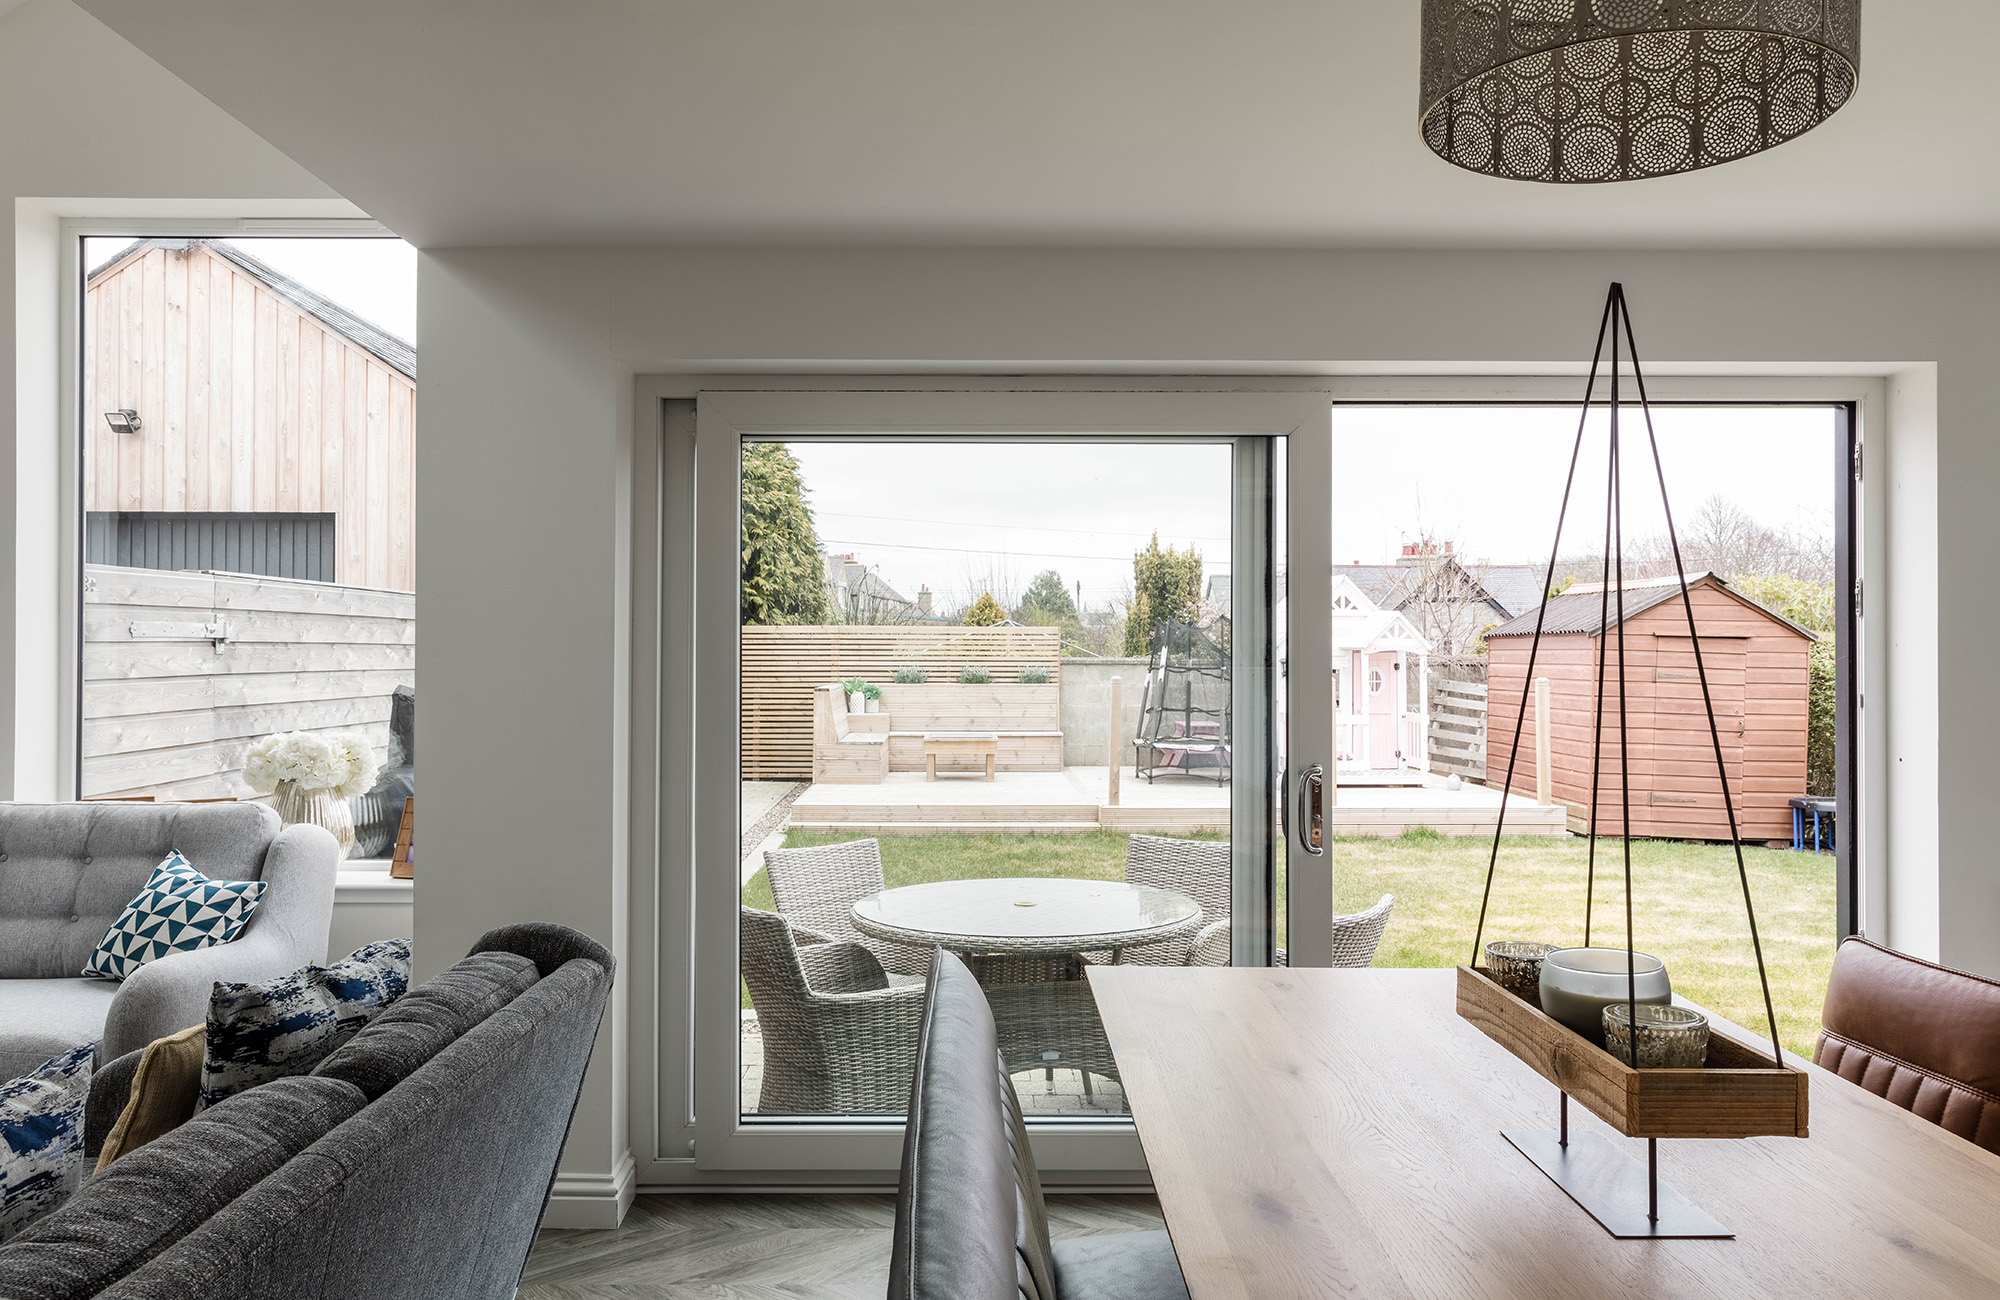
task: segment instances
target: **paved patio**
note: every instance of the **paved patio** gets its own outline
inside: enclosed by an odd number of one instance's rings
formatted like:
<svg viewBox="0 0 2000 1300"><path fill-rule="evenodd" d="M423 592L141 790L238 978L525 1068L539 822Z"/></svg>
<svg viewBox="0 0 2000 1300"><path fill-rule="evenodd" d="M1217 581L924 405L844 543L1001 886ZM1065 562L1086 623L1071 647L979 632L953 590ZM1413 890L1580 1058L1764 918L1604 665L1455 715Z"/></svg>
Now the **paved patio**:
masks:
<svg viewBox="0 0 2000 1300"><path fill-rule="evenodd" d="M867 834L1004 833L1078 833L1102 829L1167 835L1229 831L1230 787L1196 775L1162 777L1150 783L1121 768L1118 804L1109 802L1106 767L1070 767L1057 772L1001 772L992 783L971 774L927 781L922 773L891 773L879 784L814 784L790 806L792 829ZM1333 836L1395 836L1422 825L1448 835L1490 835L1503 804L1500 792L1468 783L1453 791L1442 777L1403 773L1395 779L1416 784L1385 784L1371 777L1340 785L1328 814ZM1513 835L1566 835L1564 807L1537 805L1532 798L1512 794L1506 802L1506 830Z"/></svg>

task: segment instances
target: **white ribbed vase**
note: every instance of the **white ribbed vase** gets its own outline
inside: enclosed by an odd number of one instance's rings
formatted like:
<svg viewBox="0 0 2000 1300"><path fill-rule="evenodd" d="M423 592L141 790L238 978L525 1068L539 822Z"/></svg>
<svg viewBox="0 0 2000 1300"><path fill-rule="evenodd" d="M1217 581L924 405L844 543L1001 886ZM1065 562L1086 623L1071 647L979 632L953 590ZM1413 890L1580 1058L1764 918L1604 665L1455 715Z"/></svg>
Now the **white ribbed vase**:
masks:
<svg viewBox="0 0 2000 1300"><path fill-rule="evenodd" d="M317 825L331 833L339 844L342 859L347 858L354 850L356 834L349 802L330 790L302 790L293 781L279 782L273 793L272 806L285 825L302 824Z"/></svg>

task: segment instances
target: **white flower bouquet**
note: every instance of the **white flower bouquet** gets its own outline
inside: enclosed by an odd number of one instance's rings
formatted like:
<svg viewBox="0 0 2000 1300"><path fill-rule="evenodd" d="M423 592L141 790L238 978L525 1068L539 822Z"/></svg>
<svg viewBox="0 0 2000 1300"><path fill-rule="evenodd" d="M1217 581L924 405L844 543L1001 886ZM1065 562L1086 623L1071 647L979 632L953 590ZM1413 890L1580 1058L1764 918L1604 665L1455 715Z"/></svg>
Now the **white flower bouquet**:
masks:
<svg viewBox="0 0 2000 1300"><path fill-rule="evenodd" d="M250 748L244 764L244 779L258 793L272 793L286 781L302 792L325 791L342 800L364 793L373 783L377 769L370 748L361 736L351 733L293 732L265 737Z"/></svg>

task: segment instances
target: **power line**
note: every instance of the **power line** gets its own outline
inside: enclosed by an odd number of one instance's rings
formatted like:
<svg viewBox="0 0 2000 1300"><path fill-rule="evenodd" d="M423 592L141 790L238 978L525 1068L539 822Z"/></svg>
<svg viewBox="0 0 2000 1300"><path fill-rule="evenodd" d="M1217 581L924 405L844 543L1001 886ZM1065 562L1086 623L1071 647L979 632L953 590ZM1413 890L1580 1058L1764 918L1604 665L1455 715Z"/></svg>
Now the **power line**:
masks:
<svg viewBox="0 0 2000 1300"><path fill-rule="evenodd" d="M1005 558L1027 557L1044 559L1048 558L1103 561L1129 561L1132 557L1131 552L1110 555L1008 550L997 550L993 548L970 548L822 538L822 544L833 547L853 547L865 550L897 549L911 551L965 554ZM1227 570L1227 562L1218 562L1209 567L1219 570Z"/></svg>
<svg viewBox="0 0 2000 1300"><path fill-rule="evenodd" d="M950 527L971 527L990 528L1004 531L1011 530L1033 531L1100 536L1131 536L1129 530L1108 530L1065 528L1020 524L985 523L976 521L924 519L905 516L881 516L830 510L825 512L830 517L848 519L863 519L872 521L925 524ZM1193 536L1185 540L1216 545L1228 545L1228 538Z"/></svg>

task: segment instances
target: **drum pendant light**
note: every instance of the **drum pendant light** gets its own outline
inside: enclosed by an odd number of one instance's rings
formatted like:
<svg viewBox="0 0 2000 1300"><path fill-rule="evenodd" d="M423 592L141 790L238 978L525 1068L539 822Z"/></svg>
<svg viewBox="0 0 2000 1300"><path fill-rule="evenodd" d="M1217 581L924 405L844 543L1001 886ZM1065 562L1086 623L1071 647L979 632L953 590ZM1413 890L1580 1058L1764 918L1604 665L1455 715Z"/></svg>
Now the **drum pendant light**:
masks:
<svg viewBox="0 0 2000 1300"><path fill-rule="evenodd" d="M1841 108L1857 90L1860 46L1860 0L1422 0L1421 127L1426 144L1446 162L1501 178L1557 183L1600 183L1687 172L1743 158L1802 135Z"/></svg>

